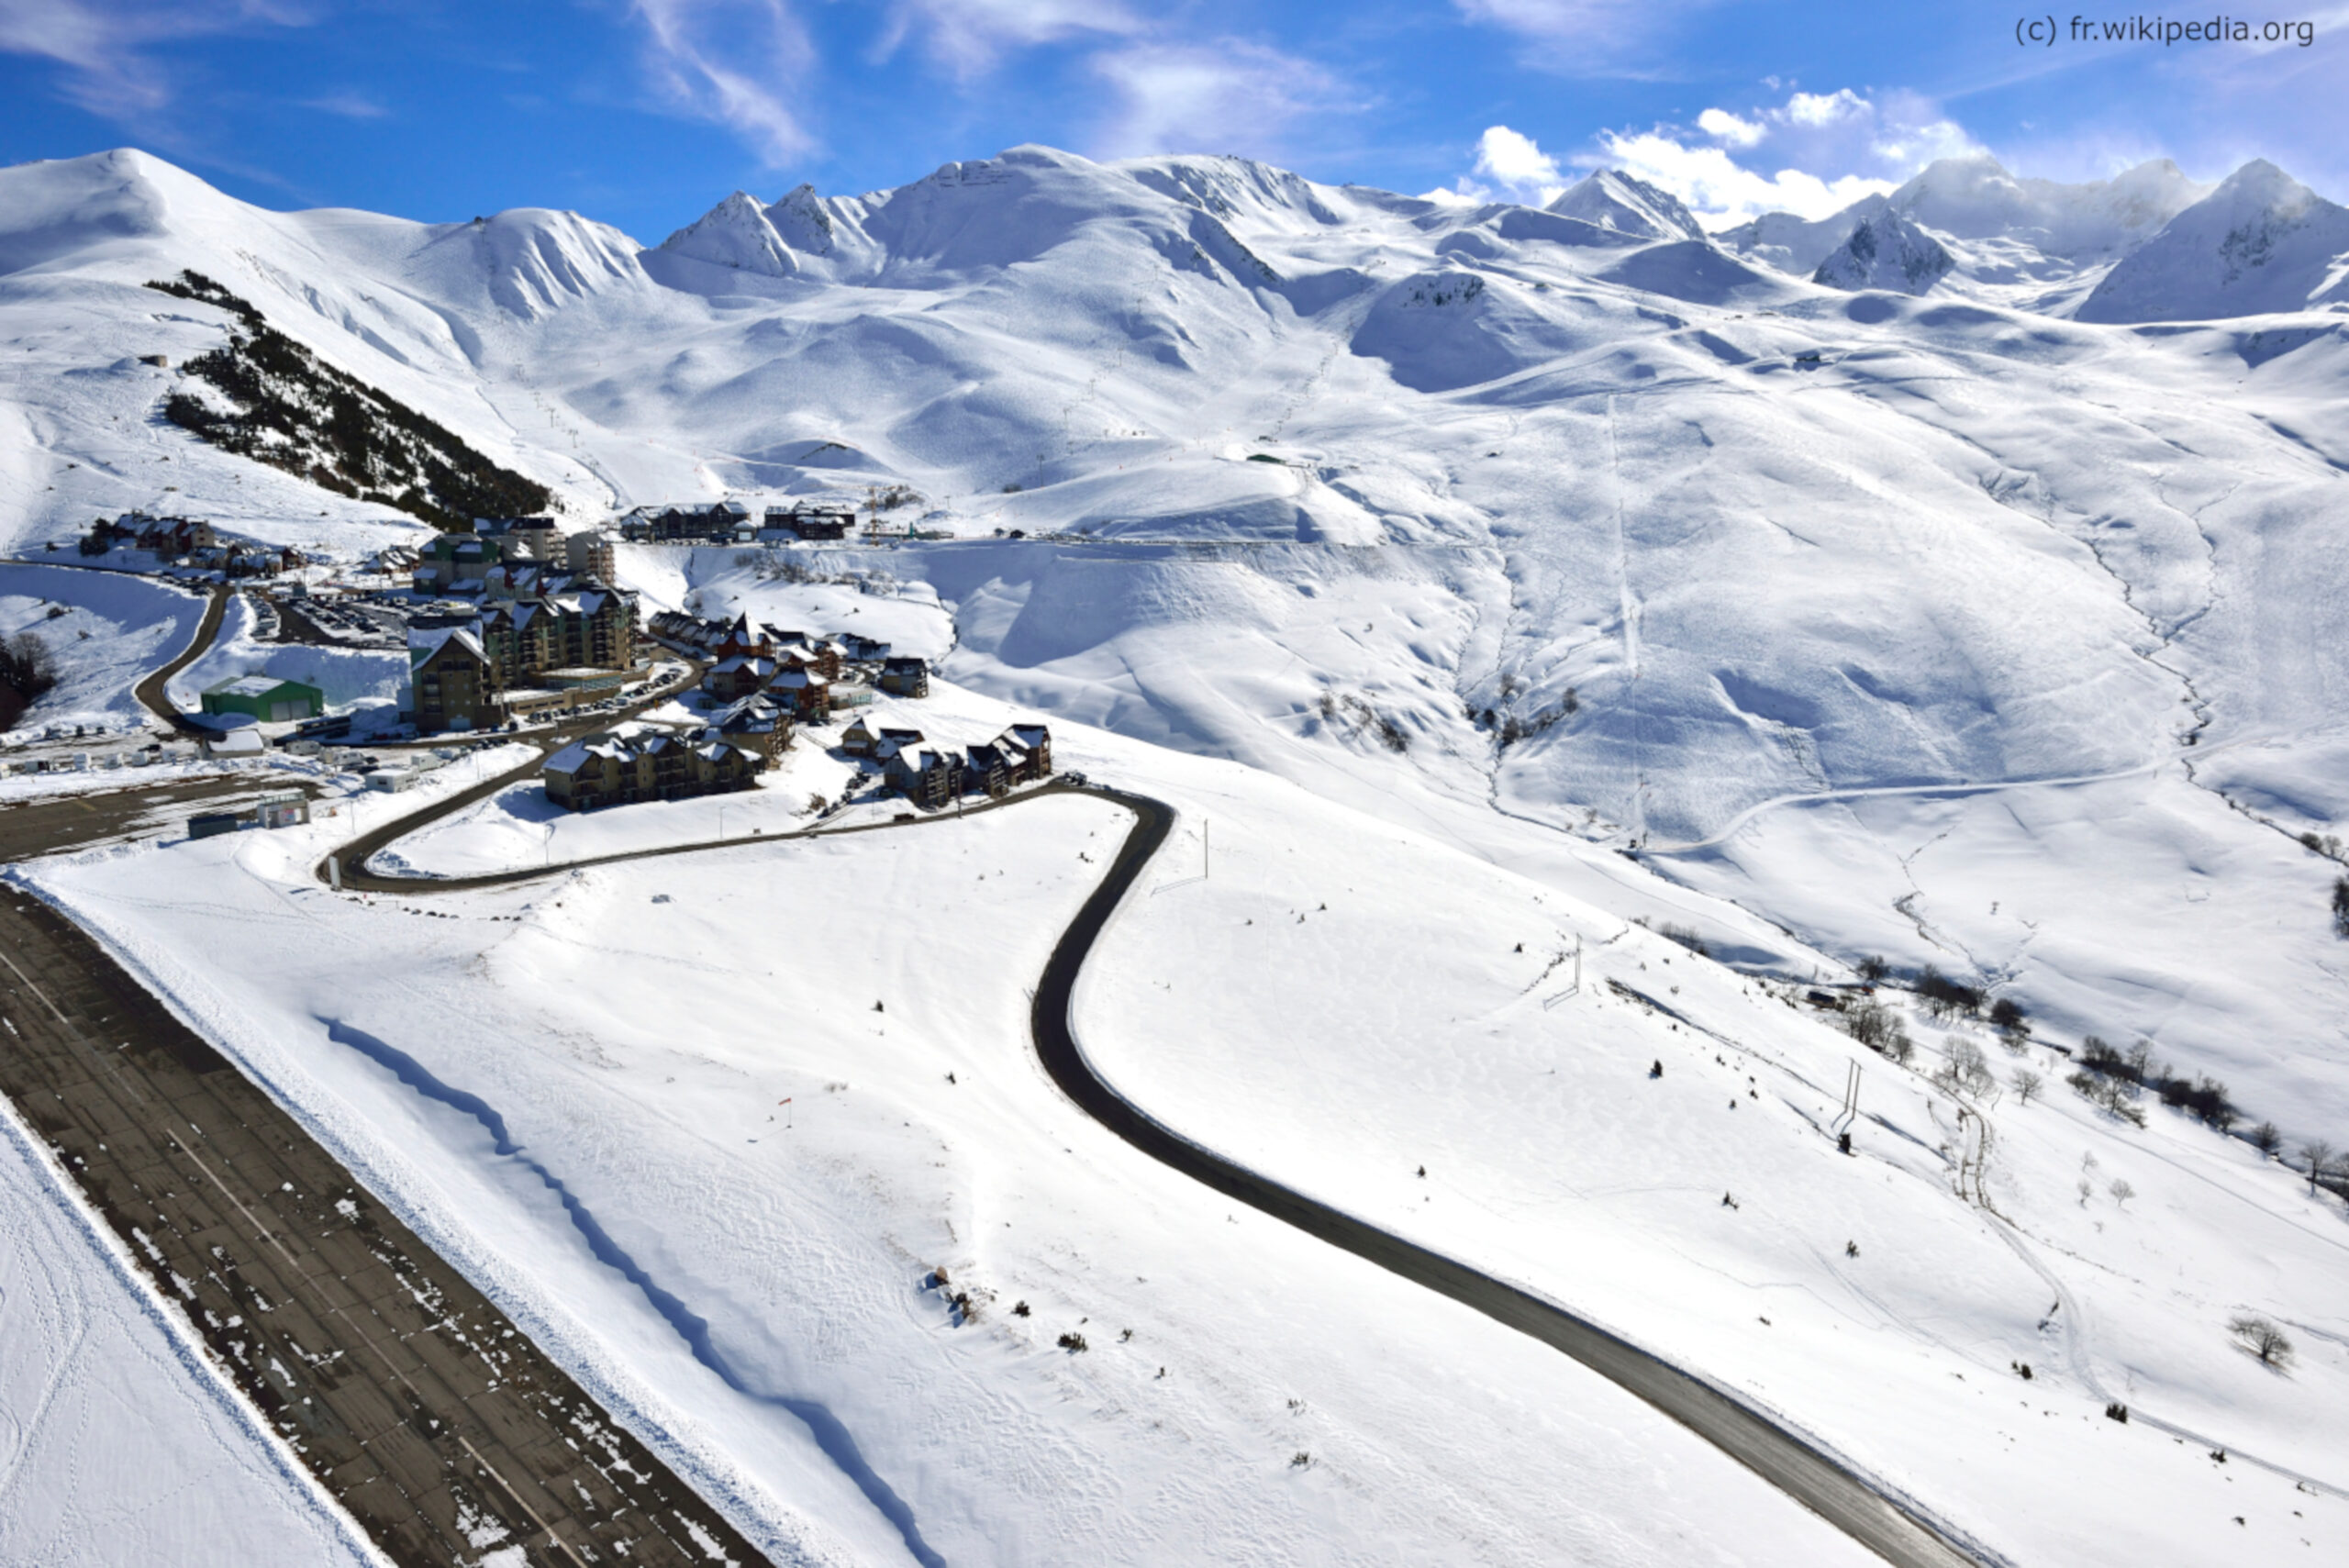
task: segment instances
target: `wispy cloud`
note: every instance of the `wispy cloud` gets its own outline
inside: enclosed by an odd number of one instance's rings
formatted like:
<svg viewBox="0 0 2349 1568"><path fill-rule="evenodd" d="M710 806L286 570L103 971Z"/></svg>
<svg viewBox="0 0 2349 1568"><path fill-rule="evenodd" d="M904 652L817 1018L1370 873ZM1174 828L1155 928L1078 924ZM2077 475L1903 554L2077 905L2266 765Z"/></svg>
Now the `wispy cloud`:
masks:
<svg viewBox="0 0 2349 1568"><path fill-rule="evenodd" d="M1575 75L1658 75L1657 48L1687 15L1709 8L1720 0L1453 0L1457 10L1469 21L1496 28L1523 39L1527 62L1542 69Z"/></svg>
<svg viewBox="0 0 2349 1568"><path fill-rule="evenodd" d="M391 109L371 95L355 90L347 90L299 101L300 106L343 117L362 120L384 118L390 115Z"/></svg>
<svg viewBox="0 0 2349 1568"><path fill-rule="evenodd" d="M655 84L674 111L729 127L769 166L779 166L808 151L817 140L791 102L806 102L818 77L815 50L798 18L782 0L634 0L634 13L643 21L650 48L645 62Z"/></svg>
<svg viewBox="0 0 2349 1568"><path fill-rule="evenodd" d="M1094 56L1092 66L1118 95L1120 106L1097 139L1097 150L1107 157L1171 151L1239 151L1260 156L1277 152L1286 132L1301 120L1357 108L1339 78L1310 61L1248 40L1229 38L1203 43L1151 42Z"/></svg>
<svg viewBox="0 0 2349 1568"><path fill-rule="evenodd" d="M181 39L263 27L305 25L314 19L312 8L295 0L238 0L206 6L118 0L0 0L0 51L50 60L64 68L60 88L67 100L95 115L120 121L152 117L168 107L173 99L174 75L149 56L153 46Z"/></svg>
<svg viewBox="0 0 2349 1568"><path fill-rule="evenodd" d="M967 81L991 72L1009 51L1087 35L1130 37L1144 31L1147 24L1119 0L896 0L874 56L884 61L910 41L934 64L958 80Z"/></svg>

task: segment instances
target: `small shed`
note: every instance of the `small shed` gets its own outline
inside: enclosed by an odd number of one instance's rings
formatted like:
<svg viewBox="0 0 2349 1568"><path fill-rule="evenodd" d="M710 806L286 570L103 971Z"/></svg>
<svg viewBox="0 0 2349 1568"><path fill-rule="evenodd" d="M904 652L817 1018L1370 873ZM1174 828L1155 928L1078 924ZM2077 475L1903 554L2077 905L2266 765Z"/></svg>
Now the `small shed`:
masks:
<svg viewBox="0 0 2349 1568"><path fill-rule="evenodd" d="M250 673L218 682L201 694L201 709L206 715L242 714L262 722L286 722L318 717L325 710L325 697L320 688L300 682L284 680L263 673Z"/></svg>

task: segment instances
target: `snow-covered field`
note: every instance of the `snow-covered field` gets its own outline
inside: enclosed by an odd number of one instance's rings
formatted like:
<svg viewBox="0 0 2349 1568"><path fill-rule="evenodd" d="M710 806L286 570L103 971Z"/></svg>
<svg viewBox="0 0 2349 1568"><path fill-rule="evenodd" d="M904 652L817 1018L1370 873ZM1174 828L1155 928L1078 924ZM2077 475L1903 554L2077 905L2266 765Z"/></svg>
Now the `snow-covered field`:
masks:
<svg viewBox="0 0 2349 1568"><path fill-rule="evenodd" d="M770 550L626 547L619 571L646 604L883 639L940 662L938 695L896 715L959 744L1041 714L1061 762L1174 798L1185 827L1090 971L1079 1025L1108 1075L1201 1140L1546 1292L1773 1410L2009 1561L2220 1562L2343 1553L2343 1205L2158 1106L2142 1131L2095 1113L2060 1081L2086 1033L2224 1081L2248 1119L2349 1143L2349 967L2327 911L2349 779L2345 335L2330 240L2349 217L2260 163L2211 190L2160 166L2069 188L1956 160L1822 225L1772 218L1709 239L1612 176L1532 209L1441 206L1219 158L1089 162L1028 147L865 197L734 198L655 250L574 215L523 210L467 226L255 210L142 153L0 170L0 540L28 550L134 505L346 557L419 534L413 521L198 445L155 417L175 363L221 340L221 314L139 286L194 265L336 363L550 486L573 522L644 502L873 498L927 541ZM489 895L334 899L306 877L343 825L96 856L35 874L274 1084L386 1195L696 1473L761 1502L768 1537L822 1561L1830 1562L1846 1549L1722 1461L1544 1351L1205 1198L1076 1121L1028 1062L1021 997L1118 819L1064 798L915 831L718 850ZM808 741L755 793L560 819L524 784L395 847L406 869L443 876L796 827L844 773ZM0 629L59 628L68 677L34 722L136 720L128 686L184 638L196 600L135 579L0 565ZM1773 988L1844 980L1865 954L1946 972L2028 1009L2038 1045L1912 1018L1918 1073L1859 1051ZM261 660L352 701L381 693L384 658L251 645L240 618L175 692ZM1967 1044L2000 1078L1967 1115L1924 1077ZM2229 1344L2236 1314L2286 1323L2300 1358L2272 1373ZM547 1187L558 1181L623 1245L636 1275L597 1263ZM1821 1135L1852 1061L1864 1069L1855 1158ZM962 1329L920 1278L941 1262L984 1310ZM439 1083L499 1107L495 1135L411 1085ZM676 1300L714 1325L700 1360L662 1313ZM1727 968L1632 923L1690 927Z"/></svg>
<svg viewBox="0 0 2349 1568"><path fill-rule="evenodd" d="M114 573L17 562L0 562L0 637L29 632L47 644L57 666L58 685L27 712L20 728L35 731L50 726L85 726L95 732L136 731L152 719L132 693L138 681L184 650L206 609L203 597L152 580Z"/></svg>
<svg viewBox="0 0 2349 1568"><path fill-rule="evenodd" d="M903 831L730 848L575 873L499 893L334 898L306 879L330 826L44 867L39 881L288 1095L366 1180L648 1428L675 1433L685 1468L769 1500L772 1530L867 1530L900 1504L944 1561L1163 1561L1168 1499L1224 1488L1174 1558L1230 1561L1244 1538L1288 1541L1269 1561L1672 1561L1687 1500L1642 1496L1661 1438L1571 1365L1153 1170L1056 1098L1029 1057L1023 991L1128 819L1106 805L1061 797ZM1077 1000L1080 1038L1112 1083L1190 1135L1319 1196L1546 1294L1765 1407L2005 1560L2232 1562L2245 1543L2349 1545L2335 1463L2349 1371L2338 1307L2349 1273L2340 1207L2242 1145L2159 1109L2139 1132L2076 1102L2043 1048L2011 1056L1984 1029L1911 1023L1925 1046L1911 1073L1884 1063L1781 995L1569 895L1248 770L1068 727L1055 736L1062 762L1174 800L1183 823L1098 951ZM2043 1096L1976 1095L1991 1150L1977 1177L1960 1101L1927 1080L1955 1037L2049 1081ZM810 1400L846 1427L896 1502L842 1496L787 1414ZM1581 1441L1613 1450L1602 1492L1556 1518L1522 1511ZM692 804L572 819L631 828L596 851L714 837ZM527 864L476 818L441 828L440 873ZM2288 1326L2302 1356L2278 1375L2232 1345L2227 1319L2250 1310ZM1832 1544L1705 1526L1720 1561L1813 1561ZM1831 1129L1851 1062L1863 1068L1854 1158L1837 1154ZM257 933L237 954L196 962L193 926L229 919ZM601 1264L550 1184L581 1202L631 1262ZM983 1307L963 1329L923 1276L941 1264ZM988 1457L941 1464L936 1430L986 1430ZM931 707L971 723L1011 713L949 687ZM1671 1460L1675 1476L1753 1485L1701 1451ZM1667 1530L1597 1543L1588 1510ZM706 1352L665 1328L682 1309L714 1325ZM495 1135L446 1099L460 1090L496 1108ZM1157 1366L1198 1403L1166 1410ZM1145 1496L1109 1479L1138 1468L1161 1479Z"/></svg>

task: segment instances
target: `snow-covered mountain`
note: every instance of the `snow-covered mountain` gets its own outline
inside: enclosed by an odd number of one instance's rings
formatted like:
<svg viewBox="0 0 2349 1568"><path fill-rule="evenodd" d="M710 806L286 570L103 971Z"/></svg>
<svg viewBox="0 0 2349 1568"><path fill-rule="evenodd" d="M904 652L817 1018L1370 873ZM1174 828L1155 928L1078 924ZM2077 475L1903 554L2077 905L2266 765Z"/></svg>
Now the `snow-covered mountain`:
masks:
<svg viewBox="0 0 2349 1568"><path fill-rule="evenodd" d="M1569 1142L1562 1096L1592 1126L1664 1128L1623 1113L1665 1032L1719 1027L1803 1084L1845 1066L1805 1018L1712 965L1681 983L1634 917L1689 929L1742 970L1809 982L1876 953L1910 974L1932 965L2027 1007L2043 1044L2077 1048L2089 1033L2229 1084L2290 1136L2349 1137L2349 991L2327 908L2349 809L2348 335L2314 271L2337 210L2249 172L2210 195L2150 165L2095 188L1943 163L1841 227L1766 219L1717 242L1633 181L1595 175L1547 211L1325 185L1246 160L1167 157L1097 164L1048 148L952 164L894 191L734 195L655 249L575 215L532 210L429 225L353 212L268 213L135 151L0 170L0 535L17 551L132 506L210 517L225 528L351 554L421 526L394 510L239 457L160 417L190 357L220 348L243 317L202 292L149 286L193 272L338 374L418 411L577 520L633 504L908 493L921 539L802 550L787 584L760 552L626 550L622 573L653 602L891 628L939 659L941 692L998 725L1012 709L1114 735L1072 748L1096 768L1181 786L1186 813L1213 811L1219 879L1197 954L1270 922L1319 940L1353 889L1432 911L1465 887L1482 972L1389 1029L1365 1085L1423 1072L1431 1098L1542 1005L1526 989L1571 897L1607 1030L1561 1032L1579 1076L1470 1074L1480 1086L1438 1116L1495 1264L1571 1295L1519 1225L1572 1216L1587 1192L1686 1197L1627 1141L1597 1149L1563 1179L1521 1151ZM2076 1140L2130 1139L2069 1101L2002 1110L2002 1173L1932 1217L1893 1300L1842 1251L1845 1209L1787 1207L1758 1242L1717 1195L1674 1214L1675 1264L1623 1273L1610 1311L1696 1320L1731 1278L1767 1298L1707 1372L1880 1458L1893 1482L1932 1497L1943 1428L1877 1418L1869 1364L1841 1360L1860 1319L1944 1358L1902 1385L1975 1402L2042 1336L2077 1401L2104 1382L2325 1482L2348 1338L2306 1257L2331 1258L2318 1221L2261 1207L2245 1231L2190 1194L2220 1180L2254 1196L2276 1173L2238 1143L2167 1122L2140 1144L2133 1178L2191 1169L2142 1231L2118 1198L2075 1203ZM2214 1563L2241 1538L2211 1477L2096 1413L2103 1400L2024 1424L2065 1433L2045 1463L1987 1416L1962 1518L1994 1522L2018 1560L2070 1561L2125 1534L2134 1549ZM727 917L668 904L669 866L582 884L663 978L575 1019L529 1025L583 1051L610 1018L673 1011ZM534 926L509 971L419 949L366 983L395 1008L415 982L453 1018L485 975L520 1010L547 973L618 985L609 934ZM631 1096L665 1042L540 1075L540 1047L505 1085L558 1127L585 1073L611 1211L661 1229L634 1184ZM1128 964L1122 1018L1188 1019L1153 1059L1217 1084L1235 1070L1280 1075L1205 1000ZM885 1455L959 1542L994 1523L953 1466L930 1464L908 1404L841 1373L832 1395L886 1433ZM1006 828L1003 856L936 909L972 973L1014 973L1034 931L999 919L998 884L1065 845ZM1987 1206L2060 1241L2064 1258L2092 1254L2122 1346L2051 1328L2032 1268ZM2244 1300L2294 1302L2312 1356L2307 1385L2242 1372L2205 1318ZM350 965L342 927L308 919L261 873L184 856L243 919L304 922L305 974ZM1950 1098L1915 1073L1902 1084L1904 1183L1964 1181ZM985 998L959 998L926 1026L863 981L829 1024L998 1042L1015 1033ZM184 926L128 861L62 878L165 958ZM262 1030L295 1076L316 1046L313 1002L274 993L260 962L192 981L284 1017ZM873 1199L893 1236L952 1234L974 1185L932 1195L927 1145ZM2154 332L2062 313L2141 272L2212 318ZM1841 1164L1805 1117L1733 1147L1808 1195ZM1159 1396L1027 1394L1010 1414L985 1388L953 1407L1063 1441L1061 1416ZM1356 971L1305 964L1289 988L1318 1017L1384 1018ZM968 1089L909 1054L958 1148L993 1134ZM1345 1189L1425 1157L1379 1137L1331 1135ZM771 1294L715 1286L729 1333L788 1292L855 1315L779 1263ZM355 1137L396 1114L357 1065L327 1069ZM47 625L49 580L87 574L18 566L6 628ZM1798 1346L1775 1298L1834 1299L1858 1315ZM901 1284L841 1265L896 1355ZM1556 1561L1579 1524L1460 1559ZM1041 875L1017 894L1038 923L1082 895ZM732 1234L701 1237L674 1262L713 1281ZM880 976L918 961L843 940L840 960ZM863 1235L866 1199L800 1217ZM769 997L721 1014L749 1052ZM1636 1261L1643 1211L1620 1211L1608 1244ZM128 639L143 611L59 620ZM1276 863L1311 840L1313 901ZM717 935L653 931L649 899ZM1264 1437L1222 1413L1216 1455ZM102 670L60 689L103 711ZM1882 1220L1888 1255L1912 1211L1855 1207ZM1382 955L1427 951L1418 928L1379 939ZM1218 1513L1201 1539L1240 1540L1248 1518ZM495 1050L458 1057L469 1074L505 1071ZM1025 1445L990 1459L989 1478L1020 1473Z"/></svg>
<svg viewBox="0 0 2349 1568"><path fill-rule="evenodd" d="M1955 264L1948 250L1920 227L1905 219L1896 207L1860 223L1816 271L1812 281L1826 286L1848 290L1876 289L1920 295L1943 279Z"/></svg>
<svg viewBox="0 0 2349 1568"><path fill-rule="evenodd" d="M2254 161L2232 175L2208 197L2173 217L2160 232L2112 269L2077 312L2081 320L2106 322L2194 320L2295 312L2349 300L2349 210L2325 200L2265 161Z"/></svg>
<svg viewBox="0 0 2349 1568"><path fill-rule="evenodd" d="M1985 297L2030 307L2063 309L2117 261L2153 237L2169 219L2208 195L2210 189L2188 180L2168 160L2148 161L2109 180L2072 184L2013 175L1986 152L1938 160L1889 195L1869 195L1825 219L1805 220L1786 213L1768 214L1720 234L1723 246L1786 271L1812 275L1863 227L1891 212L1923 237L1916 244L1938 245L1951 259L1943 274Z"/></svg>
<svg viewBox="0 0 2349 1568"><path fill-rule="evenodd" d="M1593 172L1560 195L1545 209L1633 238L1649 240L1703 239L1706 232L1678 199L1656 186L1617 170L1604 170Z"/></svg>

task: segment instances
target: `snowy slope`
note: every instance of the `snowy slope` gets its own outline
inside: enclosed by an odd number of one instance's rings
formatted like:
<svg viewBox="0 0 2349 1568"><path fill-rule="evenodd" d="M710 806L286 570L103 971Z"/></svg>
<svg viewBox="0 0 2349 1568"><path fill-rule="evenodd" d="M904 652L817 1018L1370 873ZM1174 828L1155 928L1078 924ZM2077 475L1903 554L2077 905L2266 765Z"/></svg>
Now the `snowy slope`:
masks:
<svg viewBox="0 0 2349 1568"><path fill-rule="evenodd" d="M82 860L39 876L296 1105L379 1190L728 1496L747 1499L769 1536L893 1562L892 1533L952 1562L1828 1562L1850 1548L1569 1363L1163 1173L1077 1118L1028 1061L1023 992L1126 819L1097 804L1057 800L915 829L651 861L487 895L336 899L307 879L325 831ZM2044 1047L2010 1056L1981 1028L1910 1023L1925 1047L1912 1073L1878 1061L1782 995L1556 889L1243 769L1063 725L1060 756L1173 801L1179 828L1090 963L1076 1002L1079 1037L1101 1072L1174 1126L1308 1191L1566 1303L1761 1405L2006 1561L2232 1562L2245 1540L2339 1550L2349 1524L2333 1470L2344 1385L2337 1207L2236 1142L2163 1112L2141 1133L2061 1098L1954 1097L1927 1078L1957 1040L2054 1076ZM584 819L572 850L686 841L781 804L738 797ZM500 837L495 804L411 848L443 870L532 863L536 834ZM2228 1345L2225 1317L2248 1308L2290 1325L2303 1360L2280 1380ZM944 735L992 733L1014 711L947 686L906 713ZM888 1490L850 1486L795 1423L810 1407L841 1424ZM555 1183L666 1296L594 1259ZM1831 1124L1850 1062L1863 1066L1854 1158L1835 1152ZM190 940L227 919L270 937L198 960ZM925 1279L940 1265L982 1308L961 1326ZM1967 1106L1993 1129L1985 1173L1971 1169ZM458 1089L496 1107L497 1136L447 1102ZM701 1351L674 1330L673 1299L711 1328ZM741 933L779 928L794 940L745 959Z"/></svg>
<svg viewBox="0 0 2349 1568"><path fill-rule="evenodd" d="M364 1177L681 1465L740 1507L782 1562L1056 1563L1858 1563L1858 1550L1687 1433L1534 1342L1228 1203L1125 1150L1049 1088L1028 1054L1025 990L1128 819L1096 802L1059 800L913 830L649 862L503 893L432 900L335 898L306 880L320 829L45 868L41 879L285 1095ZM1261 774L1068 730L1058 738L1071 764L1236 788L1311 832L1347 831L1345 816ZM184 918L158 889L204 883L213 920L267 926L274 962L189 962ZM945 726L1000 726L1000 705L944 692L924 717ZM587 1215L638 1276L597 1261L573 1215ZM751 933L786 930L753 962L728 951ZM495 1109L496 1129L450 1103L458 1090ZM978 1307L959 1321L936 1270Z"/></svg>

